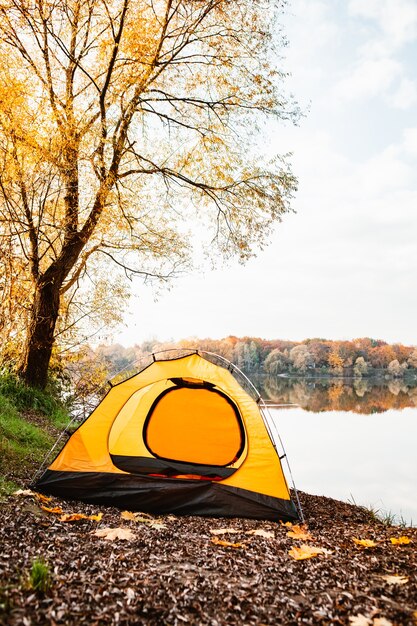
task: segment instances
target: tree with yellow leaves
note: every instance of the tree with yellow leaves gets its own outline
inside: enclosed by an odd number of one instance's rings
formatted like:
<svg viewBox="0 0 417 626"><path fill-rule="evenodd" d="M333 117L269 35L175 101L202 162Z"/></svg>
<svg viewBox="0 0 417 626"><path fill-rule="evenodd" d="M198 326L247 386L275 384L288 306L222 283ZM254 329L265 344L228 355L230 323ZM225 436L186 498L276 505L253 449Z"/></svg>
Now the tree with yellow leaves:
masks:
<svg viewBox="0 0 417 626"><path fill-rule="evenodd" d="M101 274L103 292L108 284L109 261L119 272L112 284L119 284L123 277L155 276L165 281L189 261L196 231L209 235L208 241L225 255L238 254L243 261L264 243L271 227L286 212L295 181L284 158L267 164L249 148L262 115L286 119L298 117L297 107L282 95L283 74L275 69L274 47L284 43L277 21L282 9L282 1L226 0L60 0L1 0L0 5L0 171L0 237L8 238L12 256L25 264L19 278L29 305L21 312L26 330L19 373L28 384L41 387L46 384L49 361L63 310L70 310L79 287Z"/></svg>

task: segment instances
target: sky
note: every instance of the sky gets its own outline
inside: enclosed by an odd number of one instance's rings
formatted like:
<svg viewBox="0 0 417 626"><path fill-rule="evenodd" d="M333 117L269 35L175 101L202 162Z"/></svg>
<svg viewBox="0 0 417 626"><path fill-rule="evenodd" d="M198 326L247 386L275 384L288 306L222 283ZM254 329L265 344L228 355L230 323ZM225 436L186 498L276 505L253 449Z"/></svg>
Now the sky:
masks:
<svg viewBox="0 0 417 626"><path fill-rule="evenodd" d="M411 345L417 342L417 0L292 0L284 19L285 32L289 40L284 67L291 75L287 87L293 93L306 114L298 126L274 126L268 134L269 141L262 147L267 153L292 151L292 168L299 181L299 188L292 204L295 213L287 215L276 228L268 247L244 266L234 263L215 271L197 271L175 280L170 289L160 292L156 301L152 288L136 283L130 310L126 312L125 325L113 335L112 340L127 346L152 338L162 341L193 337L223 338L229 335L302 340L306 338L349 339L366 336Z"/></svg>

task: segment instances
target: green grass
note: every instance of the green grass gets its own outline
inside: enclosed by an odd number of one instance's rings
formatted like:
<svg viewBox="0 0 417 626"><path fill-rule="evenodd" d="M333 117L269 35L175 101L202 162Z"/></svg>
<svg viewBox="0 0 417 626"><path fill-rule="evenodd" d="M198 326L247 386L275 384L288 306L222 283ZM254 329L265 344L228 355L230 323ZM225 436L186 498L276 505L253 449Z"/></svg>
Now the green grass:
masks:
<svg viewBox="0 0 417 626"><path fill-rule="evenodd" d="M68 421L68 408L50 392L37 389L27 386L14 375L7 373L0 376L0 395L5 396L18 411L24 411L33 410L49 418L52 424L58 428L64 428Z"/></svg>
<svg viewBox="0 0 417 626"><path fill-rule="evenodd" d="M50 569L50 566L41 559L37 558L33 561L29 575L29 587L36 592L45 593L49 591L51 587L52 581L52 577Z"/></svg>
<svg viewBox="0 0 417 626"><path fill-rule="evenodd" d="M2 476L0 476L0 504L4 497L10 495L20 487L17 483ZM0 450L1 452L1 447Z"/></svg>
<svg viewBox="0 0 417 626"><path fill-rule="evenodd" d="M0 495L9 494L17 488L16 480L27 480L32 477L36 469L41 463L52 446L59 431L63 429L68 421L68 414L64 406L50 394L29 388L11 375L0 376Z"/></svg>

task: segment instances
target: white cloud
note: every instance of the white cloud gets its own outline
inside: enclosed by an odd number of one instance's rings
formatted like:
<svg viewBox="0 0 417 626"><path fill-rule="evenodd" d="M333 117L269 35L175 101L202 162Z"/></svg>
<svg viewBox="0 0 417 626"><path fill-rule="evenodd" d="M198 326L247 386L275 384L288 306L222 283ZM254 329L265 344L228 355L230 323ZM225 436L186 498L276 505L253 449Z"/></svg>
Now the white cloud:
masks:
<svg viewBox="0 0 417 626"><path fill-rule="evenodd" d="M415 0L350 0L348 7L351 15L360 17L375 21L383 34L387 44L391 47L400 47L414 39L417 34L417 4Z"/></svg>
<svg viewBox="0 0 417 626"><path fill-rule="evenodd" d="M356 171L356 183L363 194L369 197L378 197L384 195L387 191L406 188L414 183L415 169L403 161L399 153L400 146L390 146L365 162L360 164Z"/></svg>
<svg viewBox="0 0 417 626"><path fill-rule="evenodd" d="M401 64L393 59L386 58L382 58L377 60L364 60L358 63L351 73L340 81L335 87L335 95L343 100L349 101L373 97L377 96L388 91L396 79L401 76L403 70Z"/></svg>
<svg viewBox="0 0 417 626"><path fill-rule="evenodd" d="M417 128L408 128L403 130L403 146L406 153L417 156Z"/></svg>
<svg viewBox="0 0 417 626"><path fill-rule="evenodd" d="M340 33L340 28L333 18L330 9L328 2L320 0L293 0L288 13L291 18L291 22L287 30L290 41L294 40L291 35L296 32L298 41L299 36L305 45L301 47L296 46L299 53L303 54L306 48L310 51L326 47L334 41L335 41Z"/></svg>
<svg viewBox="0 0 417 626"><path fill-rule="evenodd" d="M405 77L401 79L401 80L398 86L394 92L388 94L387 99L388 103L395 108L405 110L411 107L417 103L417 83Z"/></svg>
<svg viewBox="0 0 417 626"><path fill-rule="evenodd" d="M417 84L408 76L404 59L404 47L417 39L417 0L349 0L348 11L352 18L356 18L353 23L362 42L356 49L356 59L345 76L340 79L335 88L335 93L343 101L363 100L378 96L383 98L387 105L404 111L417 103Z"/></svg>
<svg viewBox="0 0 417 626"><path fill-rule="evenodd" d="M285 50L286 64L292 71L295 67L294 77L295 82L312 84L316 84L324 78L323 69L319 60L323 53L327 54L328 48L332 49L337 43L340 37L340 26L335 20L331 13L328 2L320 0L293 0L288 11L285 21L285 31L289 41L289 47ZM298 42L303 42L300 46Z"/></svg>

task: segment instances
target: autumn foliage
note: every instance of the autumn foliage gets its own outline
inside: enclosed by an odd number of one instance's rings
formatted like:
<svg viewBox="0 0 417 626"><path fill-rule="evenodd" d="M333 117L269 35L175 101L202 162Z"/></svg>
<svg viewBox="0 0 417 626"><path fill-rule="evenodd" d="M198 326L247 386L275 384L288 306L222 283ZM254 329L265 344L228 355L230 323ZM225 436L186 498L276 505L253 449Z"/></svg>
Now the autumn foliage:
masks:
<svg viewBox="0 0 417 626"><path fill-rule="evenodd" d="M10 341L19 333L19 374L30 385L44 388L54 345L78 327L108 325L125 309L128 280L135 276L165 281L191 264L197 231L208 255L247 259L266 241L272 226L288 211L295 180L283 156L269 162L252 149L258 122L265 117L288 120L298 118L298 106L283 93L284 72L278 70L280 49L285 43L279 29L281 3L220 0L84 0L33 0L5 0L0 3L0 53L7 62L0 65L0 221L1 294L0 339Z"/></svg>
<svg viewBox="0 0 417 626"><path fill-rule="evenodd" d="M407 372L413 374L417 369L417 347L398 344L391 345L381 340L361 339L338 341L319 339L310 339L300 342L280 340L269 340L252 337L241 338L230 336L219 340L191 338L177 342L166 342L148 341L127 349L120 345L107 346L101 345L95 351L95 358L107 364L111 372L118 371L152 352L174 348L197 348L221 355L250 375L263 373L273 376L281 374L288 374L308 376L317 376L321 375L354 378L358 379L387 374L393 379L403 377Z"/></svg>

